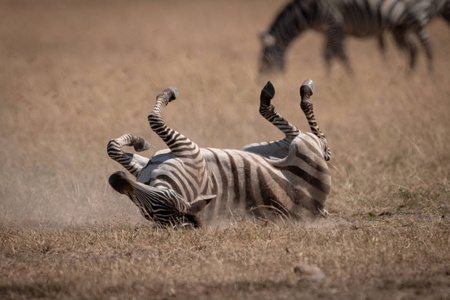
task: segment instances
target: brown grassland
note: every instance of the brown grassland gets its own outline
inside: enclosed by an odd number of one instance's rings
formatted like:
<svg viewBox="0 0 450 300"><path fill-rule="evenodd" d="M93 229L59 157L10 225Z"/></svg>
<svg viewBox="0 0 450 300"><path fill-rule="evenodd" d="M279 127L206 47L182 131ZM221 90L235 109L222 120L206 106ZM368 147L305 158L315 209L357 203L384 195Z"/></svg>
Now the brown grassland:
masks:
<svg viewBox="0 0 450 300"><path fill-rule="evenodd" d="M254 224L230 220L227 224L188 231L154 229L140 216L136 207L125 197L114 192L107 183L108 175L122 168L105 154L108 140L127 132L142 136L153 144L147 155L166 147L148 127L147 118L157 93L172 84L179 88L179 98L164 111L165 121L203 147L240 148L248 143L281 138L280 133L258 115L259 91L269 78L257 76L257 60L260 48L258 34L267 27L285 1L206 1L0 1L0 137L1 141L0 222L0 299L42 298L47 299L297 299L301 298L366 299L450 299L450 27L437 18L428 27L435 46L435 73L429 74L421 51L416 72L406 74L406 57L399 53L390 39L385 57L380 54L375 40L349 40L347 50L357 75L348 77L340 64L334 64L331 74L326 74L321 56L322 36L309 31L295 42L288 53L287 73L270 77L277 91L274 102L279 112L302 130L309 130L299 107L299 86L304 79L312 78L317 86L313 98L318 123L328 138L333 155L329 164L333 180L332 191L327 201L330 218L313 224L273 223Z"/></svg>

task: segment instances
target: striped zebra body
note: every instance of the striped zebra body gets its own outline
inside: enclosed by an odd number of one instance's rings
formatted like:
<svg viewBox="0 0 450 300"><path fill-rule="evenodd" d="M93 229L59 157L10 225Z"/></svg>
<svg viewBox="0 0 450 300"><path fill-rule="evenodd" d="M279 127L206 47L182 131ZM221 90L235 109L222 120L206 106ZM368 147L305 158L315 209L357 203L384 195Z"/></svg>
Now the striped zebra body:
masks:
<svg viewBox="0 0 450 300"><path fill-rule="evenodd" d="M250 215L263 218L270 218L282 215L303 219L325 215L324 204L330 190L331 179L326 161L331 157L326 140L315 121L310 100L314 84L310 80L305 82L300 91L302 97L301 106L309 122L313 133L302 133L278 114L270 102L274 95L274 88L269 82L262 91L260 113L286 135L281 141L254 144L244 147L244 150L201 148L178 132L168 127L161 118L160 110L176 97L173 90L165 91L157 97L157 103L149 118L151 128L165 141L169 148L156 153L143 168L134 173L137 181L127 178L123 172L117 172L110 177L110 183L115 190L126 195L140 208L143 215L159 224L185 224L196 227L203 223L210 224L217 220ZM109 155L128 169L132 162ZM118 149L112 149L108 148L108 152L120 153ZM109 145L118 145L112 140ZM127 158L129 154L124 153L122 157ZM122 140L125 135L115 140Z"/></svg>
<svg viewBox="0 0 450 300"><path fill-rule="evenodd" d="M217 197L202 212L201 217L207 224L219 219L228 219L233 216L243 217L246 212L251 211L253 215L260 217L269 217L273 214L282 214L299 218L305 217L305 212L312 212L314 216L323 212L325 200L330 190L331 178L322 152L318 150L322 142L312 133L300 133L291 144L287 156L281 159L272 159L263 157L257 154L241 150L206 148L201 148L200 153L207 161L206 175L210 182L203 190L197 189L195 179L190 174L189 168L182 159L176 157L170 152L157 153L143 170L137 180L145 184L164 189L172 189L189 202L194 201L200 194L213 194Z"/></svg>
<svg viewBox="0 0 450 300"><path fill-rule="evenodd" d="M426 53L430 70L432 69L432 44L426 26L433 17L440 15L450 22L450 0L296 0L289 3L277 16L267 32L261 35L263 48L260 60L260 72L275 70L283 70L285 63L285 53L290 43L305 30L310 29L323 33L326 37L323 54L328 70L334 57L342 61L348 72L352 72L344 46L346 36L365 37L378 37L380 48L384 51L384 41L383 36L385 32L391 32L398 47L409 54L409 68L414 68L417 55L417 47L412 34L416 34Z"/></svg>

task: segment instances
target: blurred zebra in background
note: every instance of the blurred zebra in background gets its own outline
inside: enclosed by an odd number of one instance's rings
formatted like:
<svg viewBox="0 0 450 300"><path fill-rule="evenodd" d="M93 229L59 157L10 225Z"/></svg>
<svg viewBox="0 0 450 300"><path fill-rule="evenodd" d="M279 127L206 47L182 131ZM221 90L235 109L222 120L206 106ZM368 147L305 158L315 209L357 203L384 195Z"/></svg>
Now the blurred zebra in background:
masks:
<svg viewBox="0 0 450 300"><path fill-rule="evenodd" d="M151 129L164 141L169 148L158 152L150 159L146 159L139 155L122 152L122 146L134 146L138 151L149 147L143 139L127 134L109 142L107 149L109 156L136 176L136 180L127 177L124 172L117 172L110 176L109 183L117 191L129 197L139 208L144 217L160 225L170 225L178 227L199 227L203 223L211 224L220 219L243 218L249 214L257 218L278 218L282 215L304 220L327 215L324 203L330 191L331 180L326 161L331 155L326 138L320 130L316 122L310 97L315 87L310 79L301 86L301 107L308 120L312 133L302 133L278 114L271 103L275 90L270 82L262 89L260 100L260 113L285 134L285 139L274 142L253 144L247 147L246 151L208 148L200 148L185 136L167 126L161 116L161 110L176 98L177 92L175 88L167 89L157 96L157 100L153 110L148 117Z"/></svg>
<svg viewBox="0 0 450 300"><path fill-rule="evenodd" d="M424 48L428 61L428 67L432 72L433 64L433 54L432 43L425 27L433 17L441 15L450 25L450 0L293 0L276 17L269 30L261 35L262 49L259 66L260 73L276 70L281 71L285 69L285 54L286 50L293 40L306 30L311 29L322 33L326 36L326 40L323 51L326 66L329 72L332 58L337 58L343 63L348 73L352 73L352 69L348 60L344 45L346 35L358 37L378 37L380 49L384 52L384 41L383 34L390 31L398 47L409 55L409 68L413 69L416 63L417 53L417 47L413 37L414 32Z"/></svg>

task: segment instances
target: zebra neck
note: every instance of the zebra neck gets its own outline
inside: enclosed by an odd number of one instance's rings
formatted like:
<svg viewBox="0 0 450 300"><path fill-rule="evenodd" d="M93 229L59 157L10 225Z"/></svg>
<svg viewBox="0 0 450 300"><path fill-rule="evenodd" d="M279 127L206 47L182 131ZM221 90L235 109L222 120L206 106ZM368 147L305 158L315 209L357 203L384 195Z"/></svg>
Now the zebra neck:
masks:
<svg viewBox="0 0 450 300"><path fill-rule="evenodd" d="M275 39L277 45L281 50L285 50L295 38L310 27L310 21L313 17L310 11L306 11L306 9L300 5L297 1L293 1L278 15L269 30L269 34L271 34Z"/></svg>

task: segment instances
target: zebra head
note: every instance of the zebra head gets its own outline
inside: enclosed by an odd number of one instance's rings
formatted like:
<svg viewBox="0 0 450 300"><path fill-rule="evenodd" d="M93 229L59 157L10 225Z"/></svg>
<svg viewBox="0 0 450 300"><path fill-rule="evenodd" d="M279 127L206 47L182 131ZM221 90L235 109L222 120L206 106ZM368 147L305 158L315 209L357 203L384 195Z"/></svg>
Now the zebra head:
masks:
<svg viewBox="0 0 450 300"><path fill-rule="evenodd" d="M155 223L164 227L169 226L176 228L195 228L203 226L197 216L201 210L207 206L212 199L216 198L216 195L206 195L197 197L192 203L187 202L180 194L171 189L165 189L157 188L137 182L128 178L124 172L118 171L111 175L109 179L109 183L116 191L129 197L134 204L141 210L141 213L146 219L154 221Z"/></svg>
<svg viewBox="0 0 450 300"><path fill-rule="evenodd" d="M283 49L279 46L276 40L275 36L267 32L263 32L260 37L262 44L262 50L259 65L259 73L266 73L272 71L283 71L285 66L285 53Z"/></svg>

